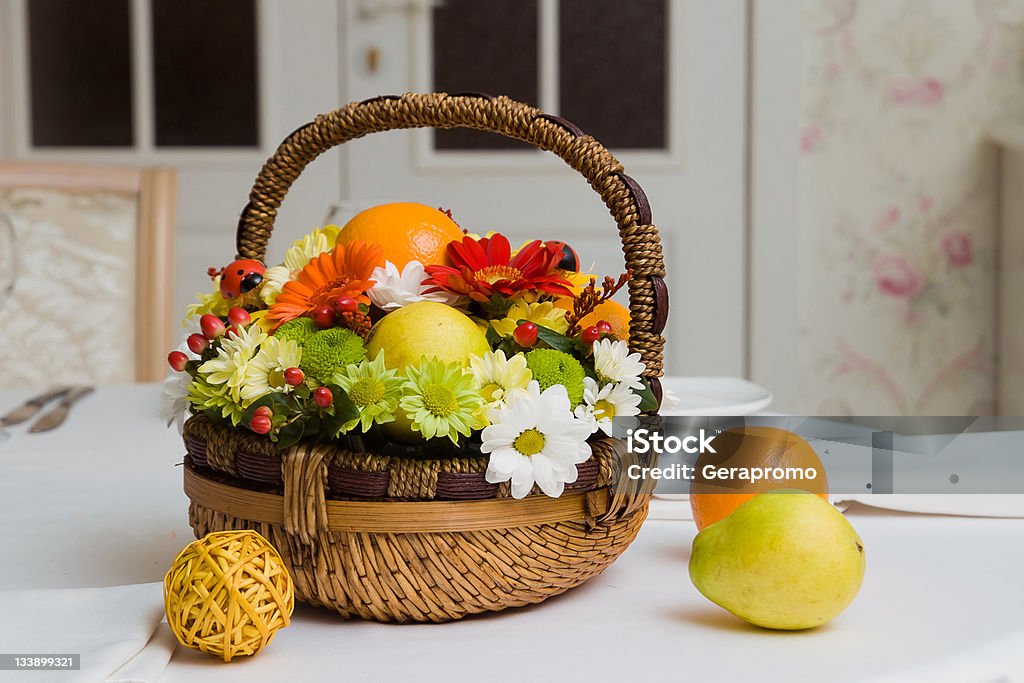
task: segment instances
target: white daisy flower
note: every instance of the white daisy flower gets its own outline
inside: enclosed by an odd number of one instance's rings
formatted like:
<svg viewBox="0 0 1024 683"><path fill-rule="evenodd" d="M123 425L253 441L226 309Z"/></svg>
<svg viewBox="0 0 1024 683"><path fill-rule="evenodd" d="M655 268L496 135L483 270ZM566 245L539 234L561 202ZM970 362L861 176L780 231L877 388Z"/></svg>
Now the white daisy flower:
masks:
<svg viewBox="0 0 1024 683"><path fill-rule="evenodd" d="M507 359L503 350L486 353L482 356L469 356L470 367L465 371L472 375L488 408L501 408L514 399L528 397L527 388L532 378L532 373L527 366L524 354L516 354Z"/></svg>
<svg viewBox="0 0 1024 683"><path fill-rule="evenodd" d="M604 383L609 384L625 383L630 389L643 389L640 377L645 368L639 353L630 354L627 342L620 340L601 339L593 344L593 350L595 369L599 379Z"/></svg>
<svg viewBox="0 0 1024 683"><path fill-rule="evenodd" d="M287 369L299 366L301 358L301 349L294 340L286 339L270 336L261 344L258 352L246 366L244 380L240 395L243 401L249 403L266 394L273 392L289 393L295 388L284 381L284 374Z"/></svg>
<svg viewBox="0 0 1024 683"><path fill-rule="evenodd" d="M485 478L489 483L498 483L511 480L512 496L518 499L526 497L536 483L547 496L558 497L562 494L565 484L575 482L578 474L576 465L585 462L591 456L591 447L585 442L591 432L590 424L573 416L565 386L553 385L541 393L537 381L530 381L526 396L512 401L503 408L489 411L491 424L482 431L482 452L491 454Z"/></svg>
<svg viewBox="0 0 1024 683"><path fill-rule="evenodd" d="M387 260L384 267L377 267L370 277L376 283L367 293L372 302L384 311L392 311L412 303L423 301L432 301L454 306L462 302L464 297L446 292L424 293L425 288L422 284L427 277L424 266L418 260L410 260L400 273L396 265Z"/></svg>
<svg viewBox="0 0 1024 683"><path fill-rule="evenodd" d="M217 356L199 366L199 371L211 385L227 385L231 399L237 403L241 401L241 390L245 383L247 366L251 362L259 347L268 337L257 324L248 327L240 328L233 334L222 337Z"/></svg>
<svg viewBox="0 0 1024 683"><path fill-rule="evenodd" d="M576 408L575 413L576 417L590 422L593 433L600 429L607 436L612 437L613 417L627 417L639 414L639 405L641 397L633 392L625 383L612 384L606 385L602 388L594 379L587 377L584 381L584 403Z"/></svg>

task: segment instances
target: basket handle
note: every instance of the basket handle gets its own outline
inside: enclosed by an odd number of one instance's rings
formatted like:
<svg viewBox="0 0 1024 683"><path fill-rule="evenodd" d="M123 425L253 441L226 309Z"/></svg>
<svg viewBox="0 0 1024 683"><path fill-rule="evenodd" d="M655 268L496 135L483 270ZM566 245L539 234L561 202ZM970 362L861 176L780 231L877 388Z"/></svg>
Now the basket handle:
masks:
<svg viewBox="0 0 1024 683"><path fill-rule="evenodd" d="M477 93L448 94L434 93L379 97L349 105L316 118L288 136L261 169L238 223L236 242L239 257L263 260L278 210L288 190L309 163L330 148L371 133L421 127L446 128L461 127L479 129L527 142L541 149L552 151L585 177L606 204L618 227L630 280L628 284L631 317L630 348L640 353L659 404L661 399L660 377L663 370L663 333L669 308L662 249L657 228L652 223L648 200L636 181L624 174L621 164L606 148L569 122L503 96L496 97Z"/></svg>

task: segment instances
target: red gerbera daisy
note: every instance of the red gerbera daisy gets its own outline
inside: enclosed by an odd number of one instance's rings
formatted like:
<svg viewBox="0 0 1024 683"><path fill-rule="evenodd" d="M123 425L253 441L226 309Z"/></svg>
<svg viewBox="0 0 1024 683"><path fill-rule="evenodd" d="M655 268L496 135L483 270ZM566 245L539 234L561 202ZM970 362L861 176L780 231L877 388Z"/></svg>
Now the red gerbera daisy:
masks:
<svg viewBox="0 0 1024 683"><path fill-rule="evenodd" d="M562 258L562 249L536 240L525 245L512 257L509 240L499 233L477 240L467 236L460 241L451 241L447 247L447 253L454 266L432 265L425 267L428 277L423 284L431 287L430 292L445 291L468 296L479 302L487 302L495 293L509 299L522 292L544 292L558 296L572 296L571 283L559 276L555 268Z"/></svg>

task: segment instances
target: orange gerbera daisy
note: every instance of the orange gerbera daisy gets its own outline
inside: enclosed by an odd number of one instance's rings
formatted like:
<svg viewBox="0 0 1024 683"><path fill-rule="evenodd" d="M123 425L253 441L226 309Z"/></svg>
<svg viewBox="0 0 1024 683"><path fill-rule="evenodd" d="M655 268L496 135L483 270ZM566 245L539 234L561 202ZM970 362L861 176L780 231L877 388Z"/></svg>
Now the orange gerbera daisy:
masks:
<svg viewBox="0 0 1024 683"><path fill-rule="evenodd" d="M293 280L287 282L268 312L267 320L273 324L273 329L290 320L307 315L318 306L325 305L329 306L339 297L348 296L360 303L370 303L364 292L376 283L370 278L374 269L384 261L381 246L360 241L353 241L344 245L338 244L332 251L323 253L312 259Z"/></svg>

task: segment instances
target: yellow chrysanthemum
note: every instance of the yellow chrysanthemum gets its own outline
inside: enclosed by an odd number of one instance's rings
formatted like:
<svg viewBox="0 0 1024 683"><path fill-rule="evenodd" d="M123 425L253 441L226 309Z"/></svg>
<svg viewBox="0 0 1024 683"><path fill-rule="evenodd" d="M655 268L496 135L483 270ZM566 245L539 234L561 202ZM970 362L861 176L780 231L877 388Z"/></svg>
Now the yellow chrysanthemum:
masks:
<svg viewBox="0 0 1024 683"><path fill-rule="evenodd" d="M511 306L503 319L491 321L491 325L500 336L504 337L511 336L521 320L526 320L564 335L568 328L568 324L565 318L566 311L556 307L550 302L529 303L523 302L517 302Z"/></svg>
<svg viewBox="0 0 1024 683"><path fill-rule="evenodd" d="M301 348L294 341L270 336L263 341L257 353L246 366L243 385L240 392L241 400L249 403L271 392L289 393L295 388L284 381L285 370L299 366L301 359Z"/></svg>
<svg viewBox="0 0 1024 683"><path fill-rule="evenodd" d="M295 241L285 254L284 265L292 274L302 270L315 257L334 248L340 228L334 225L329 225L316 229L311 233Z"/></svg>
<svg viewBox="0 0 1024 683"><path fill-rule="evenodd" d="M263 275L263 281L260 287L260 297L264 304L269 307L275 303L278 295L281 291L286 283L291 279L291 272L288 267L284 265L268 268Z"/></svg>
<svg viewBox="0 0 1024 683"><path fill-rule="evenodd" d="M217 356L199 366L199 373L203 375L209 384L214 386L226 385L231 399L237 403L243 403L241 393L246 380L246 370L261 344L268 338L258 325L250 325L222 338Z"/></svg>
<svg viewBox="0 0 1024 683"><path fill-rule="evenodd" d="M591 280L596 278L595 274L572 271L559 271L563 278L571 283L571 288L576 295L580 294L585 287L589 284Z"/></svg>
<svg viewBox="0 0 1024 683"><path fill-rule="evenodd" d="M198 292L196 296L197 301L187 306L183 326L186 326L189 320L194 317L206 314L211 314L221 317L225 317L233 304L229 301L224 299L220 292L220 275L213 279L213 291L208 293Z"/></svg>
<svg viewBox="0 0 1024 683"><path fill-rule="evenodd" d="M189 383L187 401L197 409L203 411L213 411L225 419L230 419L233 425L239 425L245 412L243 407L229 396L228 387L224 385L211 385L200 373Z"/></svg>
<svg viewBox="0 0 1024 683"><path fill-rule="evenodd" d="M266 318L268 311L264 309L263 310L253 311L250 312L251 323L258 326L264 332L269 334L272 325Z"/></svg>
<svg viewBox="0 0 1024 683"><path fill-rule="evenodd" d="M502 408L508 401L527 396L526 390L533 377L523 354L517 354L507 359L503 351L499 350L479 356L469 356L470 367L465 371L471 375L485 402L485 409Z"/></svg>

